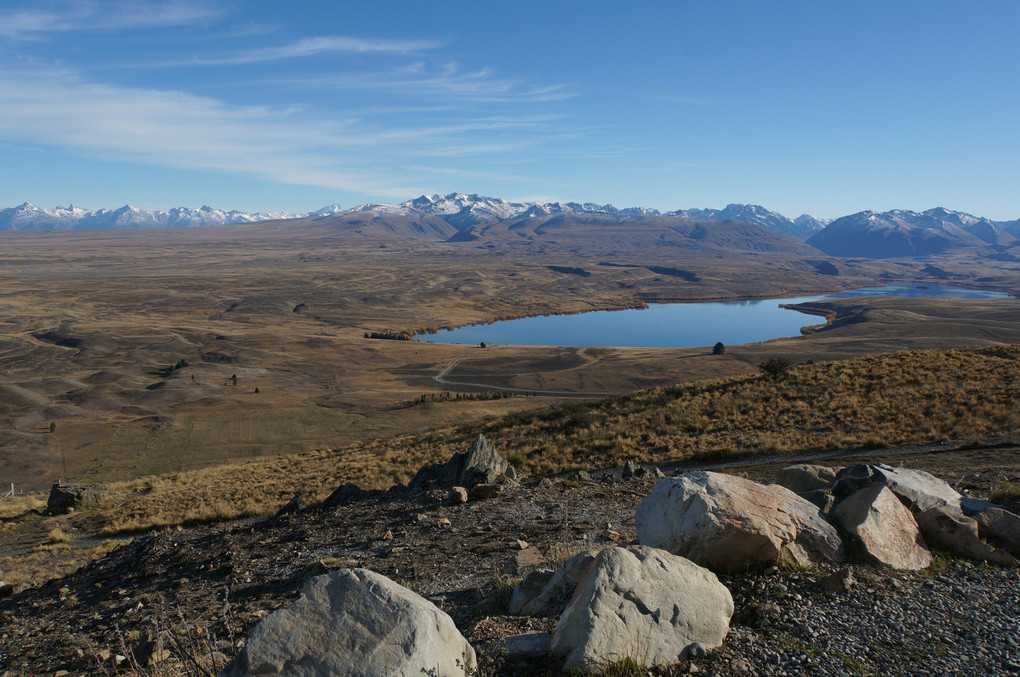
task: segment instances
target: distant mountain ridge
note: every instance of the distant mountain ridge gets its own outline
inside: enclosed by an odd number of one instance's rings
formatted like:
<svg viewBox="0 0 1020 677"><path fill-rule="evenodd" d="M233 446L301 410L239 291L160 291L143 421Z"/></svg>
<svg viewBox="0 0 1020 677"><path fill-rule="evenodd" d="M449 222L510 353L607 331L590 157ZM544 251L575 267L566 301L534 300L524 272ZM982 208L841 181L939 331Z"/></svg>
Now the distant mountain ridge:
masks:
<svg viewBox="0 0 1020 677"><path fill-rule="evenodd" d="M71 205L67 207L41 208L27 202L16 207L0 210L0 231L45 230L126 229L190 227L244 223L295 218L307 215L284 212L262 212L252 213L233 210L228 211L205 206L198 209L183 207L177 207L167 210L145 210L126 205L117 209L103 209L90 211ZM328 207L319 211L327 214Z"/></svg>
<svg viewBox="0 0 1020 677"><path fill-rule="evenodd" d="M398 204L384 203L368 203L345 209L335 204L309 213L228 211L204 206L199 209L179 207L168 210L146 210L127 205L120 208L89 211L74 206L46 209L27 203L0 211L0 231L23 230L68 230L114 228L119 229L189 227L366 213L411 216L436 216L459 230L513 218L567 214L589 216L670 216L727 219L743 221L804 240L824 227L827 222L805 214L793 220L757 205L730 204L723 209L683 209L667 212L641 207L617 208L610 204L566 202L538 203L520 203L474 194L451 193L447 195L424 195Z"/></svg>
<svg viewBox="0 0 1020 677"><path fill-rule="evenodd" d="M530 227L525 219L540 219L542 230L554 226L556 218L607 220L618 218L624 224L655 217L674 217L678 219L709 219L747 223L800 240L831 256L881 258L935 254L960 247L1014 248L1020 246L1020 220L1001 222L939 207L921 212L894 210L883 212L864 211L828 221L805 214L792 219L758 205L731 204L721 209L682 209L666 212L640 207L618 209L610 204L568 202L524 203L473 194L424 195L401 203L369 203L345 209L335 204L309 213L228 211L205 206L199 209L179 207L164 211L140 209L127 205L118 209L89 211L74 206L45 209L27 203L0 211L0 230L70 230L112 228L123 229L189 227L245 223L289 219L342 219L347 226L384 218L387 222L385 226L391 233L451 241L472 241L479 233L505 221L518 234Z"/></svg>
<svg viewBox="0 0 1020 677"><path fill-rule="evenodd" d="M825 229L807 239L807 243L832 256L849 257L888 258L931 255L962 247L1010 248L1020 244L1020 221L999 222L939 207L921 212L894 210L880 213L865 211L839 218L828 224Z"/></svg>

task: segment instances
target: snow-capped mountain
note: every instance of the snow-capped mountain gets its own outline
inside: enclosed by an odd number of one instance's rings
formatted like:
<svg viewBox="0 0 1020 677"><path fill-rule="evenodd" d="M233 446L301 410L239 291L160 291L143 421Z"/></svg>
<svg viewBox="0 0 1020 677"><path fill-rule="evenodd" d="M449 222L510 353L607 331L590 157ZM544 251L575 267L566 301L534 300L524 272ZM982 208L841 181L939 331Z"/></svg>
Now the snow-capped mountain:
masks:
<svg viewBox="0 0 1020 677"><path fill-rule="evenodd" d="M245 223L301 217L306 215L283 212L263 212L251 213L232 210L228 211L205 206L198 209L182 207L177 207L167 210L146 210L127 205L114 210L104 209L89 211L73 206L43 209L26 202L19 206L0 210L0 230L38 230L167 228L172 227L188 227Z"/></svg>
<svg viewBox="0 0 1020 677"><path fill-rule="evenodd" d="M521 216L543 216L562 214L598 216L605 215L644 216L661 215L659 210L643 207L617 208L610 204L566 202L538 203L519 203L473 194L452 193L447 195L426 195L395 205L368 204L355 207L347 212L373 211L381 213L415 216L431 215L438 216L459 229ZM786 217L757 205L730 204L725 209L690 209L665 212L669 216L741 220L767 229L805 239L823 228L828 223L805 214L792 221Z"/></svg>
<svg viewBox="0 0 1020 677"><path fill-rule="evenodd" d="M766 209L758 205L730 204L722 209L698 209L680 210L668 213L672 215L736 220L755 224L771 230L796 237L801 240L805 240L824 227L827 223L805 214L792 221L781 214Z"/></svg>
<svg viewBox="0 0 1020 677"><path fill-rule="evenodd" d="M934 254L963 246L1011 245L1017 241L1017 237L1007 229L1013 222L999 224L988 219L939 207L921 212L894 210L880 213L865 211L843 217L832 222L823 230L809 239L808 243L833 256L885 258Z"/></svg>
<svg viewBox="0 0 1020 677"><path fill-rule="evenodd" d="M827 222L805 214L792 219L758 205L731 204L722 209L684 209L663 213L655 209L636 207L619 209L610 204L566 202L524 203L473 194L424 195L401 203L371 203L345 209L336 203L310 213L224 211L206 206L198 209L178 207L164 211L145 210L126 205L118 209L88 211L74 205L44 209L27 203L0 211L0 230L40 230L161 228L203 226L299 218L340 219L359 223L388 218L391 231L415 232L433 239L472 240L476 230L506 220L530 217L545 220L554 217L603 220L619 217L620 223L633 223L635 219L660 216L693 219L717 219L748 223L808 242L825 253L836 256L888 257L926 255L962 246L1020 247L1020 221L999 222L939 207L921 212L894 210L880 213L864 211Z"/></svg>

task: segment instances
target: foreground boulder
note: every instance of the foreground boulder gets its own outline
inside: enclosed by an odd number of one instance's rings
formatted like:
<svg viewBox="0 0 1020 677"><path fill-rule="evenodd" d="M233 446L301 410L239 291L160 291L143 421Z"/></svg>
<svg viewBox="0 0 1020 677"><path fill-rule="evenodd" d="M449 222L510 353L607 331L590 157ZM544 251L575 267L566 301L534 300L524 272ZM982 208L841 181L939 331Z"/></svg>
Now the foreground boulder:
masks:
<svg viewBox="0 0 1020 677"><path fill-rule="evenodd" d="M719 646L727 634L734 607L730 593L712 572L685 559L654 548L632 546L610 548L601 552L583 574L572 599L552 634L549 652L564 657L564 670L596 670L627 657L647 667L673 665L686 656Z"/></svg>
<svg viewBox="0 0 1020 677"><path fill-rule="evenodd" d="M909 509L884 484L873 484L846 498L834 508L833 515L858 542L868 556L895 569L904 570L916 570L928 567L934 561Z"/></svg>
<svg viewBox="0 0 1020 677"><path fill-rule="evenodd" d="M830 489L830 488L838 470L827 466L804 464L796 464L781 469L776 473L775 483L799 494Z"/></svg>
<svg viewBox="0 0 1020 677"><path fill-rule="evenodd" d="M95 507L99 507L105 503L109 495L109 491L106 485L93 483L79 484L66 484L54 483L52 487L48 498L46 512L52 515L65 514L75 509Z"/></svg>
<svg viewBox="0 0 1020 677"><path fill-rule="evenodd" d="M717 572L729 573L780 562L787 559L802 565L843 561L843 547L837 532L820 514L818 507L789 490L777 485L765 486L746 479L718 473L700 471L661 480L639 506L636 515L638 542L686 557Z"/></svg>
<svg viewBox="0 0 1020 677"><path fill-rule="evenodd" d="M381 575L366 569L345 569L311 579L305 584L300 598L288 607L275 611L256 626L240 654L220 673L220 677L284 675L298 677L374 677L380 675L395 677L420 677L427 673L444 677L468 674L477 667L474 650L458 631L450 617L424 598Z"/></svg>
<svg viewBox="0 0 1020 677"><path fill-rule="evenodd" d="M455 453L448 462L422 467L408 485L409 490L415 492L435 488L451 488L455 486L463 487L469 491L477 485L493 485L511 480L516 480L517 474L514 468L495 450L493 445L480 433L466 452Z"/></svg>
<svg viewBox="0 0 1020 677"><path fill-rule="evenodd" d="M922 511L935 507L946 506L960 511L962 495L957 492L946 482L924 471L902 468L897 468L883 464L858 464L841 470L833 480L832 491L837 496L848 496L869 486L876 484L887 486L906 506Z"/></svg>
<svg viewBox="0 0 1020 677"><path fill-rule="evenodd" d="M903 468L896 468L883 464L875 464L876 476L881 476L883 482L904 504L922 511L943 505L959 511L962 496L944 481L925 471Z"/></svg>
<svg viewBox="0 0 1020 677"><path fill-rule="evenodd" d="M1020 566L1020 562L1004 551L996 550L980 539L978 522L975 518L967 516L946 506L942 506L929 509L917 515L916 520L926 542L953 554L975 560L991 562L1003 566Z"/></svg>

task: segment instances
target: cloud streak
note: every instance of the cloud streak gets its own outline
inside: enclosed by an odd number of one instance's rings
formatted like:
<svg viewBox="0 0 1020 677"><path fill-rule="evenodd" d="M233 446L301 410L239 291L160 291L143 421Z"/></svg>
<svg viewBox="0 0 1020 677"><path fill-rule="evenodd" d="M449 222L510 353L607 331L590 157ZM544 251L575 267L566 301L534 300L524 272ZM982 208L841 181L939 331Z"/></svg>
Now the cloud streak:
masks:
<svg viewBox="0 0 1020 677"><path fill-rule="evenodd" d="M31 69L0 72L0 138L15 139L34 144L71 147L111 159L191 169L215 170L254 175L270 181L398 197L419 189L377 167L402 165L412 158L439 158L496 155L532 145L556 133L556 117L534 115L517 117L506 115L459 120L443 124L378 128L359 120L316 119L304 109L230 105L213 98L172 91L145 90L85 82L69 71Z"/></svg>
<svg viewBox="0 0 1020 677"><path fill-rule="evenodd" d="M55 5L41 2L42 8L0 12L0 36L17 39L37 39L47 34L80 31L111 31L135 28L149 28L191 25L206 22L220 15L222 11L194 2L178 1L158 2L124 1L97 2L82 0Z"/></svg>
<svg viewBox="0 0 1020 677"><path fill-rule="evenodd" d="M305 38L289 45L251 50L232 56L196 59L186 63L201 65L237 65L309 57L328 53L377 54L406 54L439 48L443 43L430 40L397 40L343 36L334 35Z"/></svg>
<svg viewBox="0 0 1020 677"><path fill-rule="evenodd" d="M322 88L380 93L397 93L433 99L438 98L448 98L493 103L518 102L548 102L566 100L576 96L566 84L532 85L518 79L500 78L490 69L485 68L462 73L455 64L446 64L440 72L429 72L424 64L415 64L411 67L386 71L331 74L277 81L277 85Z"/></svg>

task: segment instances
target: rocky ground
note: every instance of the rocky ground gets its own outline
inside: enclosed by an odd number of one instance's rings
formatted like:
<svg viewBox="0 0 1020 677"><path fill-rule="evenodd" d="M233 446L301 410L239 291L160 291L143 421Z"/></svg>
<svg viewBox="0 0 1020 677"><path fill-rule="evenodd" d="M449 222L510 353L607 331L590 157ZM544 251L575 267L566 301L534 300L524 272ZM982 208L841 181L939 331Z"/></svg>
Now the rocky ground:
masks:
<svg viewBox="0 0 1020 677"><path fill-rule="evenodd" d="M354 565L373 569L422 594L449 613L463 633L476 643L530 630L550 630L554 620L507 617L505 606L512 583L529 566L555 567L579 550L598 545L633 541L635 507L658 480L652 475L625 478L617 471L527 480L495 497L453 506L441 504L443 493L348 495L343 505L307 507L264 521L141 536L73 574L0 600L0 667L7 675L112 674L162 659L165 666L183 657L184 675L222 668L260 618L293 600L308 577ZM763 675L821 674L825 675L914 674L1020 675L1020 572L941 557L930 570L907 574L862 564L850 567L856 584L846 591L831 592L821 582L830 569L774 570L722 578L733 593L736 609L727 643L706 658L676 666L674 674ZM1016 448L990 449L984 473L971 464L968 482L977 488L1018 467ZM773 467L738 468L755 479L768 479ZM930 454L918 453L918 460L901 455L893 461L919 467ZM153 640L162 635L169 649L166 655L154 650ZM943 451L939 463L953 461ZM117 655L129 657L116 668Z"/></svg>

